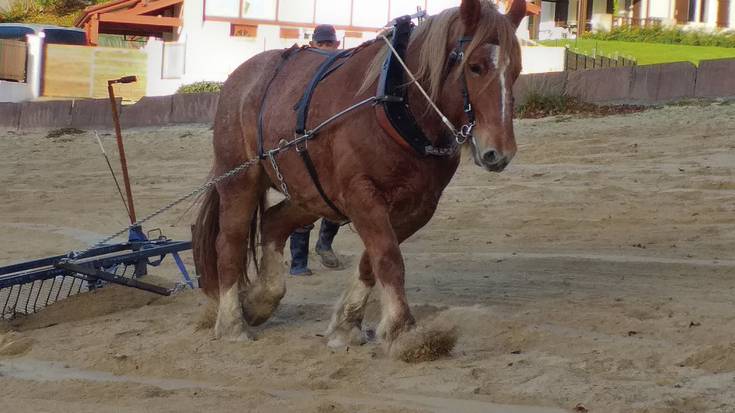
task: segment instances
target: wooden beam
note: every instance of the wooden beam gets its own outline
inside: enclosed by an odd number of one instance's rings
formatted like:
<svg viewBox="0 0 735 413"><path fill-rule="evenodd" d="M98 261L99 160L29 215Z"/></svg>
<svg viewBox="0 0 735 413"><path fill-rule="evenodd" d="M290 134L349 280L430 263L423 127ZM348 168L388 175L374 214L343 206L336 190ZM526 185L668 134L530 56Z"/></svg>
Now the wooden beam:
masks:
<svg viewBox="0 0 735 413"><path fill-rule="evenodd" d="M108 14L103 14L99 15L99 21L102 22L147 25L157 26L180 27L182 23L181 19L172 17L149 16L129 15L122 13L112 13Z"/></svg>
<svg viewBox="0 0 735 413"><path fill-rule="evenodd" d="M125 13L129 13L137 15L141 15L153 12L169 7L179 4L182 4L184 0L157 0L159 1L144 3L140 3L133 8L126 11Z"/></svg>
<svg viewBox="0 0 735 413"><path fill-rule="evenodd" d="M92 16L97 14L106 13L130 7L142 0L119 0L111 3L102 4L86 8L81 16L75 21L74 25L77 27L82 27Z"/></svg>

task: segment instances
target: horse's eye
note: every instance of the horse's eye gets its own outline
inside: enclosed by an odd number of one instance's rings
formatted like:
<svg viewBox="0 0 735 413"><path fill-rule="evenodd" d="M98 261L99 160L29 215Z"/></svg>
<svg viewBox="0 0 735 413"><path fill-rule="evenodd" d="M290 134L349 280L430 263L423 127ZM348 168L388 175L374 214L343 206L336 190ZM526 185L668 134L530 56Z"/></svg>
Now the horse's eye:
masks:
<svg viewBox="0 0 735 413"><path fill-rule="evenodd" d="M470 71L474 74L479 75L482 73L482 66L478 64L470 64L469 67Z"/></svg>

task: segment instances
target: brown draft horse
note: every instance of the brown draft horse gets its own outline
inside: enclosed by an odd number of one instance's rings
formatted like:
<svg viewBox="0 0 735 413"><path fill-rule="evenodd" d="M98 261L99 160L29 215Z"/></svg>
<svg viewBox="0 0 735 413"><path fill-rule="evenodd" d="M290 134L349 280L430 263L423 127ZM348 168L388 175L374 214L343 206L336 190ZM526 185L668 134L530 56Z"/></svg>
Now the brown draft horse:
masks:
<svg viewBox="0 0 735 413"><path fill-rule="evenodd" d="M361 326L365 305L377 279L382 291L382 317L376 335L389 346L416 326L404 291L404 264L399 245L430 221L444 189L458 168L460 153L445 157L421 156L392 140L377 123L375 111L368 106L340 118L307 144L325 192L342 213L351 220L365 246L354 281L338 302L327 332L330 346L340 346L362 340ZM270 188L280 189L280 181L269 160L264 160L232 178L222 181L206 194L195 225L194 252L204 292L219 304L214 331L216 338L252 339L249 327L267 321L285 293L284 245L293 229L312 223L321 216L338 222L341 218L322 200L299 155L292 149L280 153L276 159L291 197L267 208L265 195ZM463 0L460 6L428 18L413 31L405 62L453 124L463 124L464 118L461 74L465 74L466 84L478 124L469 143L475 163L489 171L501 172L517 152L512 121L512 87L521 70L520 49L514 32L525 13L525 0L515 0L507 15L500 14L492 3L484 0ZM266 86L282 59L282 51L266 51L245 62L232 74L222 88L214 126L214 165L211 173L217 177L257 155L257 129L259 109L264 104L263 132L265 150L277 147L282 138L292 139L296 116L294 107L324 56L314 53L297 53L281 68L265 98ZM315 88L308 123L315 125L341 110L375 93L380 64L388 52L384 42L378 40L361 48ZM439 143L454 139L414 86L408 87L411 110L426 136ZM461 64L450 66L447 57L461 38L471 37ZM247 277L248 268L256 267L257 277ZM253 265L254 253L260 252L259 265ZM260 230L260 245L255 246L255 232Z"/></svg>

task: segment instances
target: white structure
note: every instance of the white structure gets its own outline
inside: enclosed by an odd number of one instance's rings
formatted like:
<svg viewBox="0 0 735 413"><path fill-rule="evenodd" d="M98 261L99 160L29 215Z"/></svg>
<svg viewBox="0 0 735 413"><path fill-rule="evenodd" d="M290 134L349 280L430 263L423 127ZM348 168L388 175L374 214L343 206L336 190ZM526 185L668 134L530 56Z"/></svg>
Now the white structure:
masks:
<svg viewBox="0 0 735 413"><path fill-rule="evenodd" d="M712 29L735 29L735 0L586 0L587 30L609 30L615 20L623 24L642 26L656 22L669 26L674 25L682 25L686 27ZM541 1L542 9L539 31L539 39L560 38L566 37L576 32L579 0L559 0L557 1ZM617 14L613 15L617 6Z"/></svg>
<svg viewBox="0 0 735 413"><path fill-rule="evenodd" d="M250 57L264 50L286 48L294 44L308 44L312 29L318 24L333 24L344 47L354 47L373 37L391 19L402 15L415 13L418 7L436 13L446 8L458 5L462 0L242 0L184 0L181 16L183 23L179 33L164 43L154 40L150 41L146 48L149 53L149 70L148 95L160 95L173 93L180 85L201 81L223 81L238 66Z"/></svg>
<svg viewBox="0 0 735 413"><path fill-rule="evenodd" d="M343 47L353 47L373 38L392 18L416 12L419 6L433 15L447 8L458 6L462 0L184 0L181 15L183 23L178 33L163 41L151 40L146 47L149 57L148 95L160 95L171 94L181 85L202 81L222 81L245 60L264 50L286 48L294 44L307 44L315 25L327 23L335 26ZM544 60L533 63L527 60L525 66L534 72L563 70L563 58L558 50L546 53L526 53L529 57L538 55ZM528 38L527 18L519 30L519 36Z"/></svg>
<svg viewBox="0 0 735 413"><path fill-rule="evenodd" d="M35 99L40 96L42 68L43 42L43 36L42 35L27 35L27 42L26 78L24 82L12 82L0 80L0 102L17 102Z"/></svg>

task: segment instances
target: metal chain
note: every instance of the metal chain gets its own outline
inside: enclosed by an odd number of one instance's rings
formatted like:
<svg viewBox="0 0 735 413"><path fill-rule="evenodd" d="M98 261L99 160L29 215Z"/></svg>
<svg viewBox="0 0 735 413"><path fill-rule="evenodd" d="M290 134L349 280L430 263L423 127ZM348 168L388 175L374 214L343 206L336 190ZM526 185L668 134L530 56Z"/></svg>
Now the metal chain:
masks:
<svg viewBox="0 0 735 413"><path fill-rule="evenodd" d="M280 185L283 193L286 198L290 200L291 198L286 184L283 175L282 175L275 159L275 155L280 151L280 149L276 149L268 152L268 156L274 170L276 174L277 179L280 181Z"/></svg>
<svg viewBox="0 0 735 413"><path fill-rule="evenodd" d="M73 253L74 257L83 255L91 250L100 246L129 231L133 228L142 224L172 208L178 204L191 197L199 194L207 190L218 183L239 173L257 163L260 159L256 157L244 162L235 168L217 177L211 179L204 184L197 188L187 194L183 195L161 208L121 230L92 245L85 250Z"/></svg>

